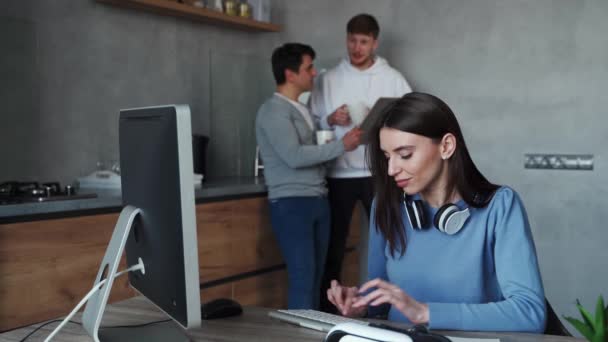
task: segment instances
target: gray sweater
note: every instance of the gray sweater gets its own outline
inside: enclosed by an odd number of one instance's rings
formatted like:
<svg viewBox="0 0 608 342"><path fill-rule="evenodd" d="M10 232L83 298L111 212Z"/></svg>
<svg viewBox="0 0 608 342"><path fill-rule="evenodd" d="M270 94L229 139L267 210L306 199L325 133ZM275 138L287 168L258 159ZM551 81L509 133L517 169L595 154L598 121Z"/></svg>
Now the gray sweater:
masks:
<svg viewBox="0 0 608 342"><path fill-rule="evenodd" d="M344 154L344 147L341 140L322 145L315 145L315 131L311 129L302 115L295 106L282 98L275 95L265 101L258 111L256 121L256 137L264 167L264 175L270 199L289 197L312 196L324 196L327 192L325 181L326 169L324 163Z"/></svg>

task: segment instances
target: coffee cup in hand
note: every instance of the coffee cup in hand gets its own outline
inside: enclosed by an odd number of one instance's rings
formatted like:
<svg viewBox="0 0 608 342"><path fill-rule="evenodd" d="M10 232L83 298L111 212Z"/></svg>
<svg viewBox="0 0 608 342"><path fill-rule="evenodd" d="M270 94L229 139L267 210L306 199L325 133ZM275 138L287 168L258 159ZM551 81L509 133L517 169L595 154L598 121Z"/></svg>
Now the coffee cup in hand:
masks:
<svg viewBox="0 0 608 342"><path fill-rule="evenodd" d="M335 140L335 136L334 131L330 130L320 130L316 132L316 135L317 145L322 145Z"/></svg>
<svg viewBox="0 0 608 342"><path fill-rule="evenodd" d="M356 126L360 125L363 122L369 111L369 108L362 102L354 102L356 103L351 103L347 105L349 115L352 121L352 123Z"/></svg>

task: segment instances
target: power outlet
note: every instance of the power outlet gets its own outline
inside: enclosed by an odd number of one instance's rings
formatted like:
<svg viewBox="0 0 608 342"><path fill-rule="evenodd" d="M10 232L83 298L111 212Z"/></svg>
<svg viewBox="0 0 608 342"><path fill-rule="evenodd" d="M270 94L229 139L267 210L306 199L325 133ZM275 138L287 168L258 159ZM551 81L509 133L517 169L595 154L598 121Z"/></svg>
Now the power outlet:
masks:
<svg viewBox="0 0 608 342"><path fill-rule="evenodd" d="M524 167L527 169L548 169L571 170L593 170L593 155L588 154L584 155L566 154L524 154Z"/></svg>

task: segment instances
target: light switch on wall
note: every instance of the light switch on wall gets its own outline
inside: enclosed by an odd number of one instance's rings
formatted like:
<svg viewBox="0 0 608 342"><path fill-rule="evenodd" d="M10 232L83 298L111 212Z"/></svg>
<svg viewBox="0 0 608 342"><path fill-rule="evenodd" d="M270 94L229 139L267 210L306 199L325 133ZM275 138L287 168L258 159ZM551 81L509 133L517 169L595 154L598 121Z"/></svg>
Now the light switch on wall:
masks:
<svg viewBox="0 0 608 342"><path fill-rule="evenodd" d="M524 154L524 167L527 169L549 169L572 170L593 170L593 155L589 154L580 155L576 154Z"/></svg>

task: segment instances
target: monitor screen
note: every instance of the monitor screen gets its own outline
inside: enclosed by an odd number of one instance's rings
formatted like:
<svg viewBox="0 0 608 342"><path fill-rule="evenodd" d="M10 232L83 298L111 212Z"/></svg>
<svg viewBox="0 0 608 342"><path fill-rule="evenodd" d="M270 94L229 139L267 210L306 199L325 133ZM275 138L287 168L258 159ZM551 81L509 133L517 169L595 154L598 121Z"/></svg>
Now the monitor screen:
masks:
<svg viewBox="0 0 608 342"><path fill-rule="evenodd" d="M128 109L120 111L119 135L122 193L124 207L120 214L97 275L94 286L87 296L87 305L83 313L83 327L95 341L191 341L182 328L201 327L201 312L196 221L194 194L192 144L189 106L183 105L165 106ZM168 322L126 327L101 327L102 318L114 279L119 275L118 268L124 249L126 252L130 285L178 323Z"/></svg>
<svg viewBox="0 0 608 342"><path fill-rule="evenodd" d="M189 107L183 105L153 107L121 110L119 129L120 157L123 204L137 207L141 212L134 221L126 242L127 263L134 266L140 257L145 265L145 273L129 272L129 281L134 288L185 328L195 327L201 324L197 237L194 195L191 127Z"/></svg>

